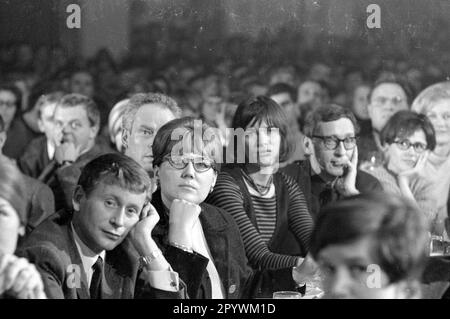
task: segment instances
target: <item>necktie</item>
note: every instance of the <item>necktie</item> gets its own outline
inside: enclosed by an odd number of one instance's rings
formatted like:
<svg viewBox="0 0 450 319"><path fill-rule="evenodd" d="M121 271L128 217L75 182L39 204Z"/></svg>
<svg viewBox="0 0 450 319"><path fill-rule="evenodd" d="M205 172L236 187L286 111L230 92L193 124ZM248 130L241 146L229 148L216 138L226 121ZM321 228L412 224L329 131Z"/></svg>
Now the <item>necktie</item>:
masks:
<svg viewBox="0 0 450 319"><path fill-rule="evenodd" d="M101 299L101 285L102 279L103 265L103 261L101 257L99 256L97 260L93 266L92 265L93 273L90 286L90 293L91 299Z"/></svg>

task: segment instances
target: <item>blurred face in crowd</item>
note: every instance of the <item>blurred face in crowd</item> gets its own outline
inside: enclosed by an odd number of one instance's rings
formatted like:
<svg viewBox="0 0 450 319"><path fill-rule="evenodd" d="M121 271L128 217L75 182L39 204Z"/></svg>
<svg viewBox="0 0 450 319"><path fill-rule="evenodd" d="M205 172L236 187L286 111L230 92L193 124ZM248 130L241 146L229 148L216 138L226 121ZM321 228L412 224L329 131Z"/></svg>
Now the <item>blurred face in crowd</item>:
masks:
<svg viewBox="0 0 450 319"><path fill-rule="evenodd" d="M278 129L270 126L265 121L258 123L250 124L246 129L246 152L248 152L247 157L251 163L253 163L256 156L257 163L261 168L268 167L272 167L279 163L279 157L281 141L281 137Z"/></svg>
<svg viewBox="0 0 450 319"><path fill-rule="evenodd" d="M322 96L322 89L320 85L316 82L310 81L306 81L301 84L298 89L298 103L301 104L310 102L319 103Z"/></svg>
<svg viewBox="0 0 450 319"><path fill-rule="evenodd" d="M358 119L365 120L369 119L368 107L369 101L370 87L365 85L359 85L355 90L353 96L352 106L352 110Z"/></svg>
<svg viewBox="0 0 450 319"><path fill-rule="evenodd" d="M76 93L87 96L88 97L93 97L94 93L94 85L93 78L89 73L83 72L80 72L73 74L70 80L70 89L71 93Z"/></svg>
<svg viewBox="0 0 450 319"><path fill-rule="evenodd" d="M300 115L299 113L300 113L299 109L292 99L289 93L285 92L281 92L283 93L276 94L269 97L272 99L284 109L287 114L289 119L294 122L296 122Z"/></svg>
<svg viewBox="0 0 450 319"><path fill-rule="evenodd" d="M415 133L410 136L403 138L396 138L394 142L386 146L385 155L387 161L387 165L389 169L393 172L397 174L413 169L417 163L419 158L427 149L427 145L425 133L421 130L417 130Z"/></svg>
<svg viewBox="0 0 450 319"><path fill-rule="evenodd" d="M206 98L205 99L202 108L202 114L206 121L215 123L214 122L216 121L216 117L217 115L220 111L222 103L222 99L219 97L215 96L211 96Z"/></svg>
<svg viewBox="0 0 450 319"><path fill-rule="evenodd" d="M17 108L16 102L17 104L16 96L11 92L6 90L2 90L1 92L0 90L0 114L2 117L6 127L8 129L10 125L14 118Z"/></svg>
<svg viewBox="0 0 450 319"><path fill-rule="evenodd" d="M98 126L91 126L88 117L86 109L83 105L78 105L74 107L66 107L59 105L55 108L54 119L55 131L54 138L56 139L55 143L59 146L59 143L72 143L76 146L79 146L82 152L88 151L93 146L98 130Z"/></svg>
<svg viewBox="0 0 450 319"><path fill-rule="evenodd" d="M404 91L401 86L395 83L382 83L373 90L368 108L368 112L374 129L379 132L381 131L388 121L395 113L401 110L408 110L408 105L406 93Z"/></svg>
<svg viewBox="0 0 450 319"><path fill-rule="evenodd" d="M40 112L40 116L38 120L38 124L39 130L45 134L48 140L50 140L53 138L53 134L55 129L54 127L54 123L53 119L54 113L56 107L56 103L48 103L43 105L42 106Z"/></svg>
<svg viewBox="0 0 450 319"><path fill-rule="evenodd" d="M351 161L355 148L355 129L351 120L347 118L341 118L337 120L328 122L320 122L315 131L312 139L314 147L314 153L317 161L320 167L321 171L332 177L342 176L345 172L348 161ZM345 140L348 142L337 142L334 146L332 141L337 139ZM335 146L337 148L332 149Z"/></svg>
<svg viewBox="0 0 450 319"><path fill-rule="evenodd" d="M387 299L406 298L405 287L402 283L389 283L389 279L387 275L379 265L373 248L374 244L372 238L368 236L348 243L331 244L323 248L318 254L317 261L323 274L323 282L325 294L324 298L339 299Z"/></svg>
<svg viewBox="0 0 450 319"><path fill-rule="evenodd" d="M129 232L136 224L139 220L142 209L147 199L147 193L134 193L117 185L109 185L101 182L87 195L80 186L76 187L73 203L75 212L73 219L74 228L82 241L94 252L99 253L104 250L108 251L113 249L122 242Z"/></svg>
<svg viewBox="0 0 450 319"><path fill-rule="evenodd" d="M21 225L19 217L15 209L11 205L10 203L1 197L0 198L0 254L12 254L15 252L17 244L19 234L22 235L24 234L24 229Z"/></svg>
<svg viewBox="0 0 450 319"><path fill-rule="evenodd" d="M132 132L126 132L126 148L125 155L129 156L139 163L145 170L149 172L153 171L153 156L152 147L155 135L160 128L162 126L175 118L174 114L165 105L159 104L145 104L140 107L135 116L131 131Z"/></svg>
<svg viewBox="0 0 450 319"><path fill-rule="evenodd" d="M155 168L160 184L162 197L167 206L175 199L182 199L194 204L199 204L204 201L215 184L217 176L216 171L210 166L211 160L199 154L193 153L188 153L172 158L169 153L159 167Z"/></svg>
<svg viewBox="0 0 450 319"><path fill-rule="evenodd" d="M435 130L437 144L446 145L450 144L450 99L443 99L436 102L429 110L426 114L432 123Z"/></svg>

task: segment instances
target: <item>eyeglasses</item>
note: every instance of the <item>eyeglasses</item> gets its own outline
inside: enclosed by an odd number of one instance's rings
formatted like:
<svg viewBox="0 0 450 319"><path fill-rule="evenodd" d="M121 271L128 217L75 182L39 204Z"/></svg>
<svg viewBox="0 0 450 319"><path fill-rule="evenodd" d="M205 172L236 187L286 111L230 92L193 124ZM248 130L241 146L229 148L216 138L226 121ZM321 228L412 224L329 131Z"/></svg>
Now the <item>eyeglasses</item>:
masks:
<svg viewBox="0 0 450 319"><path fill-rule="evenodd" d="M73 130L77 130L82 127L82 125L79 121L75 120L73 120L67 123L64 123L60 121L56 121L55 124L56 127L60 129L65 127L67 125Z"/></svg>
<svg viewBox="0 0 450 319"><path fill-rule="evenodd" d="M211 162L202 157L192 157L174 156L168 155L164 157L164 160L167 160L172 167L176 169L184 169L190 163L188 162L192 162L195 171L199 173L205 172L212 168L215 170L215 165Z"/></svg>
<svg viewBox="0 0 450 319"><path fill-rule="evenodd" d="M422 153L427 149L427 145L424 144L419 142L413 143L406 139L404 140L397 140L393 142L398 145L399 149L403 150L407 150L412 146L414 149L416 153Z"/></svg>
<svg viewBox="0 0 450 319"><path fill-rule="evenodd" d="M320 136L314 135L313 138L317 138L322 140L325 147L329 150L334 150L339 146L342 141L344 145L345 150L350 150L355 148L357 139L356 137L347 137L343 139L340 139L335 136Z"/></svg>
<svg viewBox="0 0 450 319"><path fill-rule="evenodd" d="M382 97L379 97L375 98L373 102L374 104L379 106L384 105L389 101L391 101L392 104L396 106L398 106L404 102L404 99L401 97L397 96L390 98L380 96Z"/></svg>
<svg viewBox="0 0 450 319"><path fill-rule="evenodd" d="M3 106L5 106L9 108L16 106L16 102L8 101L0 100L0 107Z"/></svg>
<svg viewBox="0 0 450 319"><path fill-rule="evenodd" d="M450 119L450 113L444 113L440 115L435 113L428 113L427 116L431 121L436 121L440 117L445 121L449 121Z"/></svg>

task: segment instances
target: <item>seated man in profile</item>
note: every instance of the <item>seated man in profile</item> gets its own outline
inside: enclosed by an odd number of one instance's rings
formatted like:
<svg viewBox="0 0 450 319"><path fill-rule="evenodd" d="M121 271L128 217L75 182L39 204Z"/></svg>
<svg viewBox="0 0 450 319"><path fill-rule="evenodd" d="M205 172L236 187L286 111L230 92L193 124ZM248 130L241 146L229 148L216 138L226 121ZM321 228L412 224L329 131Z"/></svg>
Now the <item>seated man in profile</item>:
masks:
<svg viewBox="0 0 450 319"><path fill-rule="evenodd" d="M178 279L177 274L170 271L170 266L151 237L152 229L159 220L157 212L148 204L151 181L143 168L133 160L121 154L108 154L99 157L87 164L82 172L73 196L73 211L63 210L52 216L36 228L19 249L19 255L24 256L35 264L43 279L47 298L84 299L127 299L137 297L165 297L176 298L179 294ZM138 266L141 259L143 267Z"/></svg>
<svg viewBox="0 0 450 319"><path fill-rule="evenodd" d="M322 272L323 287L325 294L324 298L375 299L404 299L417 298L421 296L419 281L424 268L428 252L429 235L427 220L415 205L402 198L382 193L378 194L374 193L352 197L329 206L320 212L313 232L310 251L317 262Z"/></svg>

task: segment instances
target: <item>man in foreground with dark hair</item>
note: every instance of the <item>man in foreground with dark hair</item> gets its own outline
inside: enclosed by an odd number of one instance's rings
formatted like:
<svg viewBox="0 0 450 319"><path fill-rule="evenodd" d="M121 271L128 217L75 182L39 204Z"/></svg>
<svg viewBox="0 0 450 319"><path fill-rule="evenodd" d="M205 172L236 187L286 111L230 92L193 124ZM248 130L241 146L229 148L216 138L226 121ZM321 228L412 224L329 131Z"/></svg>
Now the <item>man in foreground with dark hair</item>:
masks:
<svg viewBox="0 0 450 319"><path fill-rule="evenodd" d="M382 193L378 194L359 195L339 202L325 208L320 212L313 232L311 246L311 253L321 269L325 294L325 298L380 299L417 298L421 296L419 281L424 268L428 252L429 235L426 219L415 205L402 198Z"/></svg>
<svg viewBox="0 0 450 319"><path fill-rule="evenodd" d="M159 219L157 213L149 203L150 179L143 168L133 160L121 154L108 154L99 157L87 164L83 170L73 196L73 211L63 210L52 216L35 229L20 248L19 253L35 264L43 279L47 298L84 299L127 299L137 297L166 297L175 298L179 296L178 279L177 275L170 271L170 266L151 237L152 230ZM142 263L142 272L139 273L139 259Z"/></svg>

